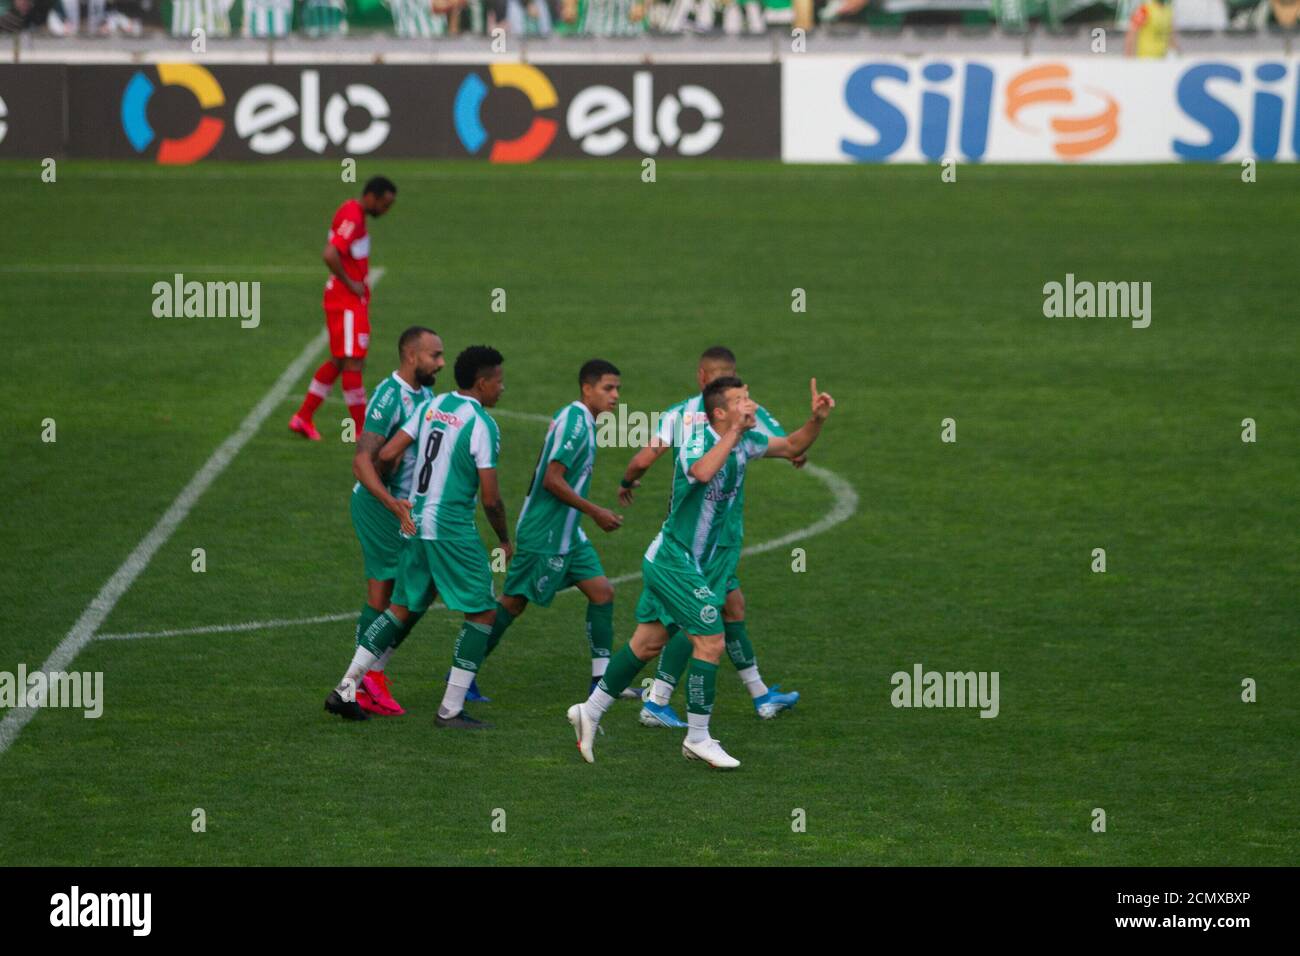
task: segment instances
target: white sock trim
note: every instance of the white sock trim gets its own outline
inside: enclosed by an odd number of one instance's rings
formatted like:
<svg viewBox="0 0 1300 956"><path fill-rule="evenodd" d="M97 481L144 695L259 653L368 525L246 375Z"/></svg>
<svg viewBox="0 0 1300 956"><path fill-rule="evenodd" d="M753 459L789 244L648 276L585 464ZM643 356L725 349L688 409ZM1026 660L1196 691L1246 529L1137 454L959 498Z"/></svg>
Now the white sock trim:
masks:
<svg viewBox="0 0 1300 956"><path fill-rule="evenodd" d="M675 686L666 681L656 678L652 686L651 693L651 698L653 702L661 706L668 705Z"/></svg>
<svg viewBox="0 0 1300 956"><path fill-rule="evenodd" d="M711 714L699 714L688 712L687 717L688 726L687 741L694 743L700 743L709 739L709 724Z"/></svg>
<svg viewBox="0 0 1300 956"><path fill-rule="evenodd" d="M738 671L738 675L753 698L761 697L768 692L768 688L761 678L757 665L751 666Z"/></svg>

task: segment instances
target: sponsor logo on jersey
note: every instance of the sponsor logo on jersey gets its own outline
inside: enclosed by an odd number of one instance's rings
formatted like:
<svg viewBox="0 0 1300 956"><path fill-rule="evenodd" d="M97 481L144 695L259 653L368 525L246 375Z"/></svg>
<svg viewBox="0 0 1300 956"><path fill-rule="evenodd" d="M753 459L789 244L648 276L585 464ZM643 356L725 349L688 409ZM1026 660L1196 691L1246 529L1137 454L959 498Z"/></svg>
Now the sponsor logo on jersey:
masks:
<svg viewBox="0 0 1300 956"><path fill-rule="evenodd" d="M465 426L465 421L456 415L445 411L430 409L426 417L426 421L440 421L452 427L459 428Z"/></svg>
<svg viewBox="0 0 1300 956"><path fill-rule="evenodd" d="M714 591L707 587L693 589L694 596L699 599L706 599L715 597Z"/></svg>
<svg viewBox="0 0 1300 956"><path fill-rule="evenodd" d="M564 559L560 556L556 555L548 558L547 563L550 568L556 571L558 571L562 569L564 565Z"/></svg>
<svg viewBox="0 0 1300 956"><path fill-rule="evenodd" d="M716 622L718 617L718 613L717 608L711 605L706 605L700 609L699 616L701 621L705 624L712 624Z"/></svg>

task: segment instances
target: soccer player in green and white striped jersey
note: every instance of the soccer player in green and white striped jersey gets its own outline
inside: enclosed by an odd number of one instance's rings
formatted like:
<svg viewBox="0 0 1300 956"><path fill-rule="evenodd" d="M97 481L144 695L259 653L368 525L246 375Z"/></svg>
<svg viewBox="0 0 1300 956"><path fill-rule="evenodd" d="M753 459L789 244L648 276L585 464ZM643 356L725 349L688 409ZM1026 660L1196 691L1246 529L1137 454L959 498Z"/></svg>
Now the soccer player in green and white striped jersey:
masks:
<svg viewBox="0 0 1300 956"><path fill-rule="evenodd" d="M442 338L430 329L414 325L403 332L398 341L399 368L375 388L368 404L352 467L358 479L350 497L350 516L362 550L368 593L357 621L355 644L359 646L368 627L389 607L403 542L399 517L366 488L366 481L382 483L394 501L407 499L416 473L416 449L412 444L386 477L378 474L379 452L421 405L434 396L431 388L439 371L445 366ZM397 638L362 679L356 690L356 701L365 711L382 714L404 714L390 692L384 667L420 616L413 614L404 633Z"/></svg>
<svg viewBox="0 0 1300 956"><path fill-rule="evenodd" d="M505 631L531 602L547 608L558 592L573 585L587 597L586 627L591 659L591 689L605 672L612 651L614 592L596 552L578 521L586 513L605 533L619 529L623 517L588 500L596 453L596 416L616 409L621 381L619 370L608 361L593 358L581 367L578 377L581 397L562 408L552 417L516 527L515 549L486 651L492 653ZM639 700L639 694L631 689L626 696Z"/></svg>
<svg viewBox="0 0 1300 956"><path fill-rule="evenodd" d="M243 0L241 33L245 37L268 38L282 38L289 35L292 25L294 9L294 0Z"/></svg>
<svg viewBox="0 0 1300 956"><path fill-rule="evenodd" d="M756 714L766 720L795 705L799 698L798 692L782 692L778 686L769 688L762 679L747 630L745 600L736 573L743 545L743 487L729 514L718 547L705 570L709 586L726 597L723 613L727 653L753 700ZM620 500L627 507L641 478L655 460L671 448L679 448L690 436L707 424L701 393L680 401L661 415L659 427L649 446L639 451L631 460L624 475ZM646 726L678 727L685 726L670 705L671 696L688 664L692 646L684 632L674 632L659 661L654 683L638 718ZM697 382L702 390L715 379L736 374L735 354L723 346L715 346L702 353L697 370ZM761 406L757 406L755 429L772 438L786 435L778 421ZM801 455L793 461L800 468L807 460Z"/></svg>
<svg viewBox="0 0 1300 956"><path fill-rule="evenodd" d="M190 37L195 29L202 29L207 37L228 37L231 33L230 12L234 5L235 0L173 0L170 23L170 31L173 36Z"/></svg>
<svg viewBox="0 0 1300 956"><path fill-rule="evenodd" d="M379 452L380 466L391 467L401 460L414 441L417 468L407 499L396 499L369 474L362 480L366 488L401 519L404 541L391 605L367 630L343 679L326 700L326 710L350 719L365 719L365 713L349 696L358 681L408 627L411 617L428 609L436 593L448 608L465 613L465 621L455 645L446 690L435 721L438 727L476 729L488 726L464 713L464 700L484 655L495 617L495 601L489 558L476 529L474 510L481 488L482 508L508 559L513 553L496 471L500 431L486 409L495 405L504 389L501 354L488 346L471 346L458 356L455 365L456 390L435 397L422 404Z"/></svg>
<svg viewBox="0 0 1300 956"><path fill-rule="evenodd" d="M703 406L707 424L687 438L674 455L674 472L669 514L642 559L643 589L636 611L638 625L629 643L614 655L605 674L586 701L569 708L567 716L574 729L580 753L587 762L594 762L593 744L601 717L649 660L661 651L669 639L669 627L677 626L687 633L694 649L688 673L688 729L682 752L687 759L701 760L719 769L740 766L708 732L718 665L725 643L720 621L724 599L709 585L705 570L715 554L730 511L742 489L748 460L760 457L798 458L813 444L835 403L829 394L818 393L812 379L812 417L790 436L769 438L755 429L757 408L740 378L725 376L714 380L703 391Z"/></svg>

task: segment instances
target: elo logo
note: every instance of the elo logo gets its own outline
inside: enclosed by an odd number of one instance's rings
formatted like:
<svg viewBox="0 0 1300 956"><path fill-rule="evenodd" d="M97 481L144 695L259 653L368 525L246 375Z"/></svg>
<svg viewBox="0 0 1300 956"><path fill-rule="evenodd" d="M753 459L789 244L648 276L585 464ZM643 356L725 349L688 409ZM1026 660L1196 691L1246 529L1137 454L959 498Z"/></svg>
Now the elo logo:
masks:
<svg viewBox="0 0 1300 956"><path fill-rule="evenodd" d="M1119 105L1115 99L1102 91L1089 89L1091 95L1105 101L1104 109L1094 114L1081 117L1053 117L1049 123L1056 136L1052 146L1056 154L1065 159L1077 159L1102 149L1118 136ZM1005 114L1008 120L1022 130L1029 130L1017 118L1023 109L1046 103L1067 105L1076 102L1068 67L1062 64L1050 64L1024 70L1007 83Z"/></svg>
<svg viewBox="0 0 1300 956"><path fill-rule="evenodd" d="M490 88L477 73L469 73L457 90L453 111L454 125L459 139L469 153L477 154L488 141L489 136L482 122L481 110ZM526 95L535 112L558 106L558 97L552 84L542 72L528 64L493 64L489 70L493 86L517 88ZM511 140L498 140L492 144L488 159L495 163L518 163L531 162L543 154L555 138L558 128L557 120L535 116L528 129L520 136Z"/></svg>
<svg viewBox="0 0 1300 956"><path fill-rule="evenodd" d="M144 152L156 137L148 119L147 108L156 88L143 71L137 71L127 85L121 103L121 120L127 139L137 152ZM212 150L224 131L224 121L204 115L191 134L179 139L163 138L158 149L157 162L161 164L188 164L200 160ZM201 109L206 110L221 106L225 103L224 92L212 74L200 65L179 63L162 63L157 66L158 79L162 85L184 87L194 95Z"/></svg>

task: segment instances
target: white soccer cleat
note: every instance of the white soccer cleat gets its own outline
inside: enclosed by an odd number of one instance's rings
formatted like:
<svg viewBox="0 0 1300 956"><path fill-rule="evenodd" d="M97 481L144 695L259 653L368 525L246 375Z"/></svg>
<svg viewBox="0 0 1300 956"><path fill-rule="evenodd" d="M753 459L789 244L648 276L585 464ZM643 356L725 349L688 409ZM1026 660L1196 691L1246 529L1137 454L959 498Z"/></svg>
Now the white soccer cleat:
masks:
<svg viewBox="0 0 1300 956"><path fill-rule="evenodd" d="M690 760L700 760L717 769L733 769L740 766L740 762L725 752L718 740L710 738L704 741L693 743L688 740L684 740L682 748L682 755Z"/></svg>
<svg viewBox="0 0 1300 956"><path fill-rule="evenodd" d="M589 763L594 763L594 756L593 747L595 734L599 725L588 717L582 704L575 704L569 708L567 714L569 722L573 726L577 740L577 746L584 760Z"/></svg>

